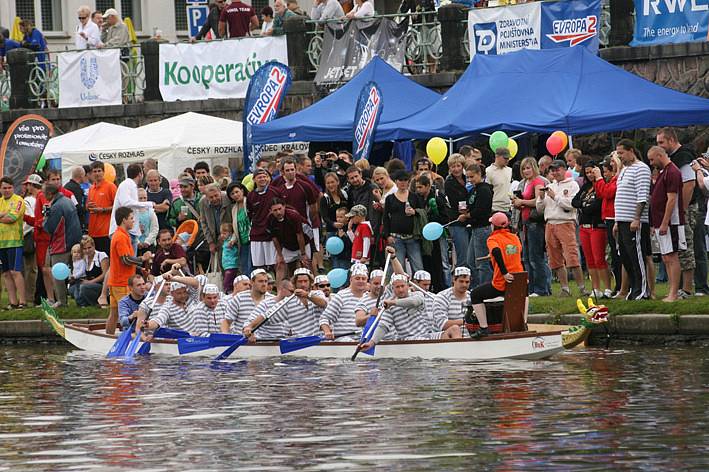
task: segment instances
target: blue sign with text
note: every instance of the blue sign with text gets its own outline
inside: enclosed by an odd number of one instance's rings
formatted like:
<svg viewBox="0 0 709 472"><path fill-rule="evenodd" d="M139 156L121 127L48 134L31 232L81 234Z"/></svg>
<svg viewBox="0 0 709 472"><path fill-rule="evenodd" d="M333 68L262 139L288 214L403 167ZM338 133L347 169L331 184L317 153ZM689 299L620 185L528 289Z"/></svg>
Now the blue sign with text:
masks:
<svg viewBox="0 0 709 472"><path fill-rule="evenodd" d="M209 6L201 4L187 5L187 15L189 36L194 37L197 35L204 24L207 20L209 13Z"/></svg>
<svg viewBox="0 0 709 472"><path fill-rule="evenodd" d="M677 43L709 40L709 0L635 0L635 6L636 14L634 38L630 46L638 46L656 44Z"/></svg>

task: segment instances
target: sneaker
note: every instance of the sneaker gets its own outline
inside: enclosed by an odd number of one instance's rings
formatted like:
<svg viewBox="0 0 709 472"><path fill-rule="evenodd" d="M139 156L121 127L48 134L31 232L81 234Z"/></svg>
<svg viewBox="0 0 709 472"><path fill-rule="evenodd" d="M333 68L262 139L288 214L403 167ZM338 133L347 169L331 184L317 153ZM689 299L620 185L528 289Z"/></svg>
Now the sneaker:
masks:
<svg viewBox="0 0 709 472"><path fill-rule="evenodd" d="M560 291L560 296L563 297L570 297L571 295L570 291L568 287L562 287Z"/></svg>
<svg viewBox="0 0 709 472"><path fill-rule="evenodd" d="M694 295L694 296L698 297L702 297L707 295L707 293L703 292L705 291L697 290Z"/></svg>
<svg viewBox="0 0 709 472"><path fill-rule="evenodd" d="M532 293L527 296L529 297L539 297L539 294L535 293Z"/></svg>
<svg viewBox="0 0 709 472"><path fill-rule="evenodd" d="M606 289L603 293L602 298L609 299L613 297L614 296L614 292L609 289Z"/></svg>
<svg viewBox="0 0 709 472"><path fill-rule="evenodd" d="M687 299L691 297L692 295L682 289L678 290L678 298L683 299Z"/></svg>
<svg viewBox="0 0 709 472"><path fill-rule="evenodd" d="M596 299L603 298L603 292L600 290L592 289L588 296L589 296Z"/></svg>
<svg viewBox="0 0 709 472"><path fill-rule="evenodd" d="M487 327L483 328L481 327L475 332L471 334L471 338L475 339L488 336L489 332L489 331Z"/></svg>
<svg viewBox="0 0 709 472"><path fill-rule="evenodd" d="M584 286L580 287L579 288L580 295L585 297L593 295L592 294L592 292L587 291L586 287Z"/></svg>

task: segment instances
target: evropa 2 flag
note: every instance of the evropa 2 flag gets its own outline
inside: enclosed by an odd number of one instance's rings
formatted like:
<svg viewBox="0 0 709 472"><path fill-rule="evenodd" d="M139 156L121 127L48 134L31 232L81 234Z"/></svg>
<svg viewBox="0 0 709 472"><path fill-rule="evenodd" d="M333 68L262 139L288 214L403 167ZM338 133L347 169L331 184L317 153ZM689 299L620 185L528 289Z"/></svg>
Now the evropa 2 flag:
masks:
<svg viewBox="0 0 709 472"><path fill-rule="evenodd" d="M284 98L292 81L290 70L286 65L276 61L271 61L261 66L252 77L246 94L243 125L244 126L243 137L244 171L252 171L260 155L262 145L252 145L252 134L252 125L269 122L276 116L283 98Z"/></svg>
<svg viewBox="0 0 709 472"><path fill-rule="evenodd" d="M378 122L383 110L383 104L381 91L373 81L369 81L363 88L359 96L356 109L354 124L355 122L353 145L353 155L355 161L368 158L370 152L373 144L374 136Z"/></svg>

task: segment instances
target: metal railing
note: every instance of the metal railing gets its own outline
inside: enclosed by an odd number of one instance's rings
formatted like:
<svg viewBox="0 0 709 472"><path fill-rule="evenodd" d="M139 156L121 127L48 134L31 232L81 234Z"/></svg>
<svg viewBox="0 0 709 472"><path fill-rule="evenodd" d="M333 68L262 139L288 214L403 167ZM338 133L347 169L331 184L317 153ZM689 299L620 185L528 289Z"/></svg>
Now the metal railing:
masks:
<svg viewBox="0 0 709 472"><path fill-rule="evenodd" d="M28 82L30 97L30 102L36 103L38 107L57 107L59 102L59 79L58 56L66 52L79 52L74 50L58 52L35 52L31 54L31 67ZM121 54L119 63L121 68L123 104L141 102L143 98L143 92L145 88L145 73L144 62L140 47L136 46L121 48L105 48L109 49L120 49Z"/></svg>
<svg viewBox="0 0 709 472"><path fill-rule="evenodd" d="M350 21L356 21L367 22L375 19L388 18L407 28L404 38L405 42L405 67L409 74L435 73L437 66L442 54L441 27L434 10L429 12L420 12L379 15L355 19L310 20L306 22L314 27L307 33L308 37L306 52L311 67L310 72L315 73L319 66L324 37L324 26L329 25L333 27L341 26Z"/></svg>
<svg viewBox="0 0 709 472"><path fill-rule="evenodd" d="M0 111L5 111L9 110L9 103L11 92L11 87L10 76L9 72L6 68L0 71Z"/></svg>

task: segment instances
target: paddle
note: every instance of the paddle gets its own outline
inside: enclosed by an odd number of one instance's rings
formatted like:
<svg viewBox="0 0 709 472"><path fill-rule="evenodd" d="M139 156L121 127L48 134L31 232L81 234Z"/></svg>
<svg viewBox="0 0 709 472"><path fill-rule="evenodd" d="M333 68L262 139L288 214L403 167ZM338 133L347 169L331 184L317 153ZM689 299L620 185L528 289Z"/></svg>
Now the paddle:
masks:
<svg viewBox="0 0 709 472"><path fill-rule="evenodd" d="M360 344L368 342L373 333L372 327L375 323L377 325L383 311L380 307L380 302L386 286L386 278L391 257L391 253L387 253L387 257L385 261L384 271L380 291L375 306L378 311L378 316L374 320L371 316L368 318L362 333L362 336L360 340ZM361 350L360 346L358 345L351 359L354 361ZM364 352L372 356L374 353L374 346ZM365 339L365 333L370 333L369 338Z"/></svg>
<svg viewBox="0 0 709 472"><path fill-rule="evenodd" d="M223 347L230 346L234 343L241 340L245 336L241 335L221 333L209 333L209 339L210 347Z"/></svg>
<svg viewBox="0 0 709 472"><path fill-rule="evenodd" d="M431 293L423 289L414 282L413 281L409 281L409 285L410 284L419 291L423 293L425 297L426 296L427 296L432 299L435 299L435 296Z"/></svg>
<svg viewBox="0 0 709 472"><path fill-rule="evenodd" d="M262 326L277 312L286 305L289 301L295 297L295 293L278 302L273 308L263 315L263 319L257 325L252 328L251 333L254 333ZM249 339L244 336L243 338L236 341L218 356L214 360L215 362L223 360L227 358L240 346L247 343Z"/></svg>
<svg viewBox="0 0 709 472"><path fill-rule="evenodd" d="M154 338L173 339L186 338L191 336L188 332L180 330L161 327L153 333Z"/></svg>
<svg viewBox="0 0 709 472"><path fill-rule="evenodd" d="M132 359L136 352L139 343L142 336L142 329L139 327L134 338L130 343L126 351L125 356L128 359ZM160 286L152 303L150 307L150 313L152 313L158 297L162 291L166 282L165 279L162 279ZM147 299L153 292L155 288L154 284L146 296ZM146 341L143 346L147 344L148 346L144 351L149 352L150 348L150 343Z"/></svg>
<svg viewBox="0 0 709 472"><path fill-rule="evenodd" d="M133 332L135 325L135 321L133 321L129 328L122 331L108 352L106 357L111 358L122 356L125 352L127 346L131 339L131 333Z"/></svg>
<svg viewBox="0 0 709 472"><path fill-rule="evenodd" d="M303 337L280 340L279 345L281 354L284 354L320 344L322 342L327 340L327 338L320 336L306 336L308 337ZM347 332L334 337L335 339L356 334L356 332Z"/></svg>
<svg viewBox="0 0 709 472"><path fill-rule="evenodd" d="M364 332L363 330L362 338L359 345L357 347L355 352L351 358L352 361L354 361L361 350L362 352L361 344L363 344L370 341L379 323L382 316L386 311L386 309L381 309L373 322L371 317L367 322ZM364 352L373 355L373 351L374 345L373 347Z"/></svg>
<svg viewBox="0 0 709 472"><path fill-rule="evenodd" d="M210 341L208 337L187 337L185 338L180 338L177 340L178 346L178 352L182 355L200 351L205 350L210 348Z"/></svg>

